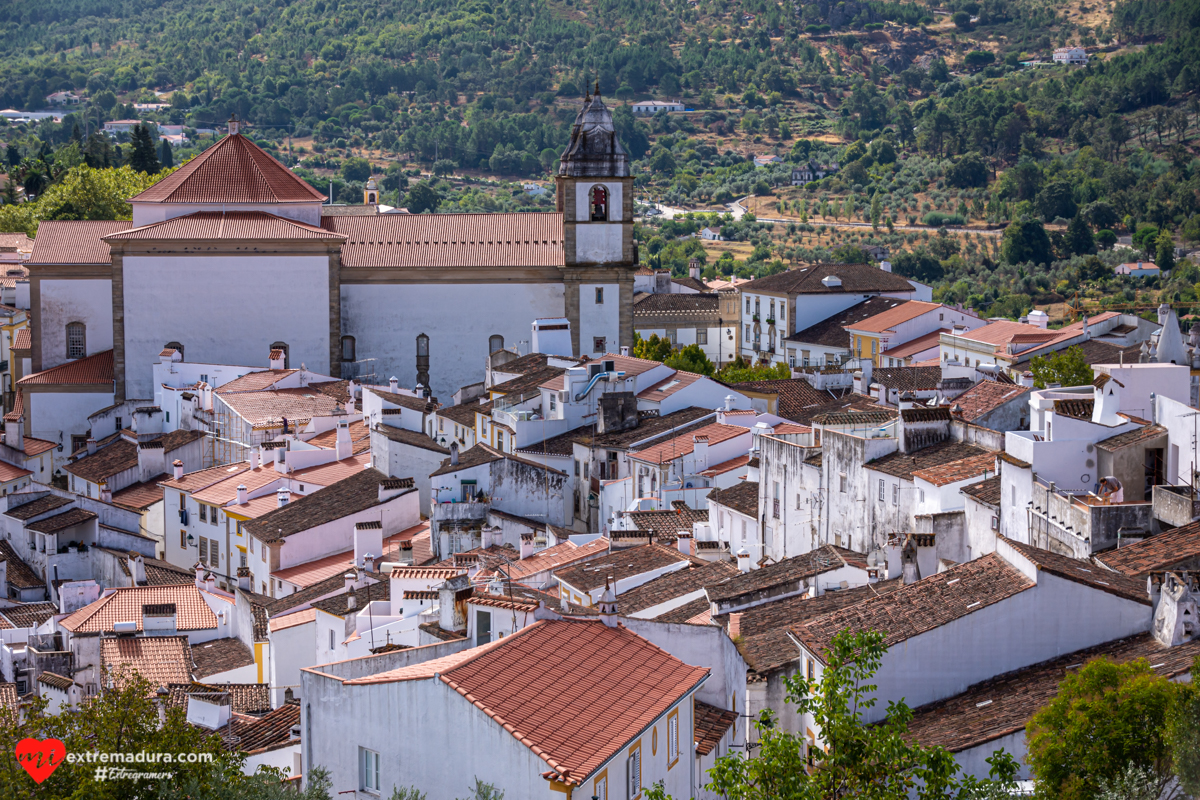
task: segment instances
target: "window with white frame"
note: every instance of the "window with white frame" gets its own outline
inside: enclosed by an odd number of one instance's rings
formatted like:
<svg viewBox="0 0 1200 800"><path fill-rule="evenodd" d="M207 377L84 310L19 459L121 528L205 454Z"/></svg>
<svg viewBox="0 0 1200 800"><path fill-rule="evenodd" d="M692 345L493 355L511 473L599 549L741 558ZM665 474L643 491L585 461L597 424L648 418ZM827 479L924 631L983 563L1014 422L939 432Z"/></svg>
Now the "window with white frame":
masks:
<svg viewBox="0 0 1200 800"><path fill-rule="evenodd" d="M892 505L898 505L898 501L899 489L900 489L899 484L893 485L892 498Z"/></svg>
<svg viewBox="0 0 1200 800"><path fill-rule="evenodd" d="M640 796L642 784L641 779L641 749L640 746L632 750L628 757L626 766L627 770L628 787L627 800L634 800Z"/></svg>
<svg viewBox="0 0 1200 800"><path fill-rule="evenodd" d="M879 479L878 486L878 498L881 502L885 500L885 483L884 479Z"/></svg>
<svg viewBox="0 0 1200 800"><path fill-rule="evenodd" d="M668 719L667 752L668 763L671 764L678 760L679 756L679 716L677 710Z"/></svg>
<svg viewBox="0 0 1200 800"><path fill-rule="evenodd" d="M360 747L360 784L363 791L374 793L380 793L380 758L377 752Z"/></svg>

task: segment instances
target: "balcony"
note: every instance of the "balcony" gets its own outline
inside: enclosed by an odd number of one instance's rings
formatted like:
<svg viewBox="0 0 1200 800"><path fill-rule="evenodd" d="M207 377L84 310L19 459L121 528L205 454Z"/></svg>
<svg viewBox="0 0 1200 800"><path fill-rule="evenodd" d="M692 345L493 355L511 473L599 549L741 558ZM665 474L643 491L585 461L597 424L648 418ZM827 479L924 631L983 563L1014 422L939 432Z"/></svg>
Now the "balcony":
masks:
<svg viewBox="0 0 1200 800"><path fill-rule="evenodd" d="M434 520L439 523L458 523L481 520L485 519L491 504L487 502L447 502L434 504L432 508Z"/></svg>
<svg viewBox="0 0 1200 800"><path fill-rule="evenodd" d="M1154 517L1166 525L1177 527L1186 525L1200 518L1200 495L1190 486L1157 485L1153 487L1152 504Z"/></svg>

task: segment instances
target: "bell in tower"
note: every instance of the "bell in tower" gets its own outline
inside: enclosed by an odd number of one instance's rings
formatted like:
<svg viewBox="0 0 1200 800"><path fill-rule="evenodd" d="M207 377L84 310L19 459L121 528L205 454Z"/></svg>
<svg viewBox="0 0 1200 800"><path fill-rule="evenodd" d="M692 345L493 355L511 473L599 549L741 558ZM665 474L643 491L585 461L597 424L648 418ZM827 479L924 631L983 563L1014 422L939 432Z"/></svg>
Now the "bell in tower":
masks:
<svg viewBox="0 0 1200 800"><path fill-rule="evenodd" d="M368 180L364 189L364 205L379 205L378 191L376 182L372 176Z"/></svg>

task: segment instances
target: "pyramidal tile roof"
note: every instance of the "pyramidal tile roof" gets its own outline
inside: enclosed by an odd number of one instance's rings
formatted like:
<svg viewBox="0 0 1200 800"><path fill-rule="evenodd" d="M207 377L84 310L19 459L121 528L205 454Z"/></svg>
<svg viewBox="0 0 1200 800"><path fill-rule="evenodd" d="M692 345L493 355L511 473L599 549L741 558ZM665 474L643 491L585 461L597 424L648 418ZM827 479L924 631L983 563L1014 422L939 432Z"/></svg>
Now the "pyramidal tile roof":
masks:
<svg viewBox="0 0 1200 800"><path fill-rule="evenodd" d="M327 231L321 228L260 211L202 211L110 234L104 237L105 241L126 240L247 240L311 239L336 241L346 239L344 235Z"/></svg>
<svg viewBox="0 0 1200 800"><path fill-rule="evenodd" d="M168 176L131 199L131 202L166 203L311 203L324 201L324 196L292 173L283 165L243 135L230 134Z"/></svg>

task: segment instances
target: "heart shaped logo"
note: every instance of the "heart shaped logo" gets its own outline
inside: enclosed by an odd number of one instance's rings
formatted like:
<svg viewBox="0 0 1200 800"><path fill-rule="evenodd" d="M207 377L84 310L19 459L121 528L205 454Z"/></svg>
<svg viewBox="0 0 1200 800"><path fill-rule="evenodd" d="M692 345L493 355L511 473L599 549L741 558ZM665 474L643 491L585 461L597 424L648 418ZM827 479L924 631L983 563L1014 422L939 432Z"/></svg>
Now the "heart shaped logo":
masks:
<svg viewBox="0 0 1200 800"><path fill-rule="evenodd" d="M65 759L66 755L66 749L62 740L54 739L38 740L31 738L22 739L16 746L15 754L18 761L35 782L40 784L52 774Z"/></svg>

